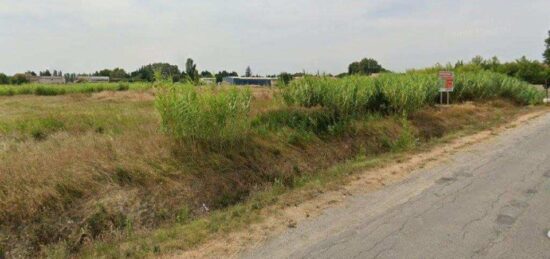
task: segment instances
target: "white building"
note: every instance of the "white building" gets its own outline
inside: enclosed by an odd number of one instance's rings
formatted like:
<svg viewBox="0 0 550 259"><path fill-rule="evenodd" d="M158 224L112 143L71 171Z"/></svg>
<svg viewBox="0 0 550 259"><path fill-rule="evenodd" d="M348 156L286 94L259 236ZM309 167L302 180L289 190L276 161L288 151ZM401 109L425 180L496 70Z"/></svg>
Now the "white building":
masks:
<svg viewBox="0 0 550 259"><path fill-rule="evenodd" d="M105 76L79 76L76 78L76 82L92 82L90 83L99 82L109 82L110 80L110 78Z"/></svg>
<svg viewBox="0 0 550 259"><path fill-rule="evenodd" d="M28 78L31 83L48 84L65 84L66 82L65 78L61 76L29 76Z"/></svg>

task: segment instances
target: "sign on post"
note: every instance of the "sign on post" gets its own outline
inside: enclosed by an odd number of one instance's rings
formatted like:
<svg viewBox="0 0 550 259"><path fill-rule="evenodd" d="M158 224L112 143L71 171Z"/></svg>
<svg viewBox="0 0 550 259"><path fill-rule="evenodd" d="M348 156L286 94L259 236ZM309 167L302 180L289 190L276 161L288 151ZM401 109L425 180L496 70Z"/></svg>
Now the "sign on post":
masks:
<svg viewBox="0 0 550 259"><path fill-rule="evenodd" d="M442 82L442 86L440 89L441 92L452 92L454 89L454 76L453 72L446 71L443 71L439 72L439 77Z"/></svg>
<svg viewBox="0 0 550 259"><path fill-rule="evenodd" d="M450 94L454 89L454 76L453 72L447 71L440 71L439 73L439 77L441 81L440 94L440 104L443 104L443 92L446 92L447 98L447 104L451 103L450 102Z"/></svg>

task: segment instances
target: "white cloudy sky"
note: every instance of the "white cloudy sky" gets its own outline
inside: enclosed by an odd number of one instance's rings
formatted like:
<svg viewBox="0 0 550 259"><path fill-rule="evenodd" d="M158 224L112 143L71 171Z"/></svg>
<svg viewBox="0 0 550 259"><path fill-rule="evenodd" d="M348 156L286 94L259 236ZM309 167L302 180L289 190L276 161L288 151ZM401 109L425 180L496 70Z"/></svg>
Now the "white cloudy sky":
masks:
<svg viewBox="0 0 550 259"><path fill-rule="evenodd" d="M257 74L274 73L283 71L344 72L351 61L370 56L380 61L385 67L395 71L470 58L478 54L487 57L496 55L503 60L511 60L524 55L532 59L541 59L544 39L550 29L550 0L519 1L515 0L443 0L439 1L383 0L279 0L275 1L241 0L0 0L0 72L11 73L29 70L60 69L66 72L90 72L104 68L122 67L130 71L144 64L161 61L173 63L183 67L187 57L192 57L202 69L217 71L222 69L233 70L242 73L249 64Z"/></svg>

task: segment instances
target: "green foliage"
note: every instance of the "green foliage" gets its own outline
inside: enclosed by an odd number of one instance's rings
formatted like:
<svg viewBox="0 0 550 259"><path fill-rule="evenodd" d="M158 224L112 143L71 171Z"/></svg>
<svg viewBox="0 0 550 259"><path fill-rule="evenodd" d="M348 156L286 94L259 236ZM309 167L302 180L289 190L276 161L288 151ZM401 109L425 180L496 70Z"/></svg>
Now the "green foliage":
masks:
<svg viewBox="0 0 550 259"><path fill-rule="evenodd" d="M392 152L401 152L412 149L417 145L419 141L405 116L401 120L402 128L399 137L393 140L388 140L389 147Z"/></svg>
<svg viewBox="0 0 550 259"><path fill-rule="evenodd" d="M186 64L185 75L188 81L194 84L198 84L199 82L200 76L198 71L194 62L191 58L188 58L186 62Z"/></svg>
<svg viewBox="0 0 550 259"><path fill-rule="evenodd" d="M438 82L437 77L411 74L388 74L377 77L351 76L340 79L307 76L302 79L293 81L288 87L283 88L283 97L288 104L294 104L306 107L322 106L333 112L335 118L340 119L352 116L363 115L371 111L411 112L427 104L432 103L438 91Z"/></svg>
<svg viewBox="0 0 550 259"><path fill-rule="evenodd" d="M2 73L0 73L0 85L3 84L9 84L10 82L10 78L6 75Z"/></svg>
<svg viewBox="0 0 550 259"><path fill-rule="evenodd" d="M160 71L164 78L170 78L173 82L177 82L181 79L181 74L178 66L165 63L153 63L155 64L150 64L142 67L136 71L132 72L130 75L133 81L144 81L151 82L155 81L155 71Z"/></svg>
<svg viewBox="0 0 550 259"><path fill-rule="evenodd" d="M204 72L203 70L200 74L200 77L203 78L212 78L215 76L212 73L206 70Z"/></svg>
<svg viewBox="0 0 550 259"><path fill-rule="evenodd" d="M248 114L252 97L249 89L229 88L231 89L199 88L192 85L187 85L177 86L170 84L164 84L159 87L159 91L156 100L156 106L162 118L162 129L177 140L195 145L202 144L212 148L221 148L225 146L230 145L246 138L250 125Z"/></svg>
<svg viewBox="0 0 550 259"><path fill-rule="evenodd" d="M368 58L365 58L360 61L351 63L348 68L348 74L352 75L353 74L358 74L369 75L375 73L385 72L386 71L376 60Z"/></svg>
<svg viewBox="0 0 550 259"><path fill-rule="evenodd" d="M433 104L439 91L439 81L436 75L403 74L386 74L380 76L375 79L378 93L378 99L382 109L385 108L391 112L402 113L409 113L417 110L426 105Z"/></svg>
<svg viewBox="0 0 550 259"><path fill-rule="evenodd" d="M109 76L112 81L115 81L126 80L129 76L124 69L120 68L115 68L110 72Z"/></svg>
<svg viewBox="0 0 550 259"><path fill-rule="evenodd" d="M512 100L521 104L538 104L542 102L543 97L543 93L525 82L499 73L489 72L467 72L463 73L457 74L455 80L455 89L453 96L460 101L475 100L481 100L499 97L507 98Z"/></svg>
<svg viewBox="0 0 550 259"><path fill-rule="evenodd" d="M413 71L420 72L437 73L438 71L445 70L453 71L457 73L470 72L490 71L499 73L514 77L532 84L543 84L546 80L550 80L550 67L536 60L530 60L525 57L521 57L521 58L511 62L502 63L495 57L488 59L484 59L480 56L476 56L469 62L458 61L455 65L448 64L445 66L438 64L432 67L419 70L410 70Z"/></svg>
<svg viewBox="0 0 550 259"><path fill-rule="evenodd" d="M293 77L293 75L289 73L283 72L278 77L279 83L278 85L282 86L287 85L292 81Z"/></svg>
<svg viewBox="0 0 550 259"><path fill-rule="evenodd" d="M25 95L41 95L46 96L61 95L73 93L91 93L105 91L123 91L131 89L136 90L148 89L152 86L147 83L134 83L130 84L126 83L84 83L80 84L54 85L41 84L9 85L0 85L0 96Z"/></svg>
<svg viewBox="0 0 550 259"><path fill-rule="evenodd" d="M548 31L548 37L545 41L545 46L546 46L545 50L543 54L544 62L546 65L550 65L550 31Z"/></svg>
<svg viewBox="0 0 550 259"><path fill-rule="evenodd" d="M10 83L16 85L20 85L26 83L30 82L29 81L26 75L22 74L16 74L10 78Z"/></svg>
<svg viewBox="0 0 550 259"><path fill-rule="evenodd" d="M318 135L329 132L331 128L334 128L337 122L328 110L324 109L311 109L289 108L271 111L260 115L253 121L252 125L257 127L260 126L264 126L270 129L275 130L285 127L296 129L301 131L312 132Z"/></svg>
<svg viewBox="0 0 550 259"><path fill-rule="evenodd" d="M302 79L293 81L289 86L283 88L282 96L287 104L296 105L304 107L314 107L319 106L325 108L338 120L353 116L363 115L369 112L409 113L417 110L426 105L434 104L437 99L440 82L436 74L425 72L421 73L391 74L384 74L377 77L355 76L350 76L340 79L308 76ZM527 83L498 73L488 72L469 72L456 74L456 87L453 96L460 101L481 100L498 97L508 98L522 104L537 104L541 102L543 97L542 93Z"/></svg>
<svg viewBox="0 0 550 259"><path fill-rule="evenodd" d="M130 89L130 85L127 83L119 83L116 90L119 91L126 91Z"/></svg>
<svg viewBox="0 0 550 259"><path fill-rule="evenodd" d="M49 86L51 87L43 86L39 86L37 87L36 87L34 92L36 96L37 95L48 96L61 95L65 94L65 89L61 87Z"/></svg>
<svg viewBox="0 0 550 259"><path fill-rule="evenodd" d="M223 70L225 71L218 72L215 76L217 84L218 83L222 82L224 77L233 76L238 76L238 73L233 71L234 72L230 72Z"/></svg>

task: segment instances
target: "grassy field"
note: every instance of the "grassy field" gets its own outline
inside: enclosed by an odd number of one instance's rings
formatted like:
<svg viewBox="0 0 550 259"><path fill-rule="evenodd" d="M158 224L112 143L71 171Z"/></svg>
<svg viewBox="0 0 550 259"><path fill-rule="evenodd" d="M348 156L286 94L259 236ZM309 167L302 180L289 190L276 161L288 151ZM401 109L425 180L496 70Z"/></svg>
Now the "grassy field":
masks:
<svg viewBox="0 0 550 259"><path fill-rule="evenodd" d="M211 236L236 229L260 219L258 211L276 202L279 194L317 180L320 172L358 157L374 159L386 154L406 152L453 133L490 127L508 120L517 114L532 108L523 104L538 103L543 99L526 84L489 74L464 77L462 85L457 87L457 93L477 92L491 86L498 94L469 96L464 94L460 101L477 101L444 108L434 107L437 91L433 76L405 75L378 79L355 77L340 80L325 78L305 78L281 89L262 89L202 88L158 83L154 89L141 88L137 91L113 91L74 93L52 96L17 95L0 97L0 236L0 255L19 256L47 256L62 257L67 255L120 257L125 256L138 257L190 248ZM415 85L422 91L413 92Z"/></svg>
<svg viewBox="0 0 550 259"><path fill-rule="evenodd" d="M0 85L0 96L27 95L37 95L46 96L61 95L75 93L91 93L105 91L115 91L138 90L145 90L151 88L151 83L124 83L89 83L67 84L58 85L46 84L37 84L37 83L18 85Z"/></svg>

